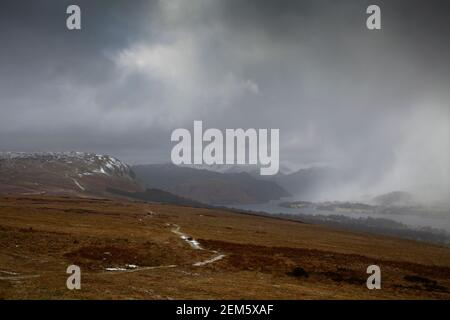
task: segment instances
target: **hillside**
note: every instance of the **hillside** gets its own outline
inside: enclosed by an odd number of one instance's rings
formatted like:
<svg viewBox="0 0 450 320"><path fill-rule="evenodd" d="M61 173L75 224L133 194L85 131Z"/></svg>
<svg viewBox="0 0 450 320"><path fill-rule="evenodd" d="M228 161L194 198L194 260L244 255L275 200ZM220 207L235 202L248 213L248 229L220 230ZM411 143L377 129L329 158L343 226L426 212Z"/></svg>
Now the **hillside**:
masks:
<svg viewBox="0 0 450 320"><path fill-rule="evenodd" d="M138 179L144 183L149 188L156 188L168 191L177 195L185 197L201 202L211 204L239 204L262 203L272 200L277 200L283 197L289 196L289 193L274 182L257 179L246 173L223 173L184 167L180 167L169 164L157 164L153 165L141 165L132 167Z"/></svg>
<svg viewBox="0 0 450 320"><path fill-rule="evenodd" d="M220 210L98 199L88 199L35 196L0 197L0 299L254 299L450 299L450 248L394 238L341 231L303 223ZM82 269L81 290L66 290L66 267L74 263ZM367 266L377 264L382 272L382 290L370 290L366 289Z"/></svg>
<svg viewBox="0 0 450 320"><path fill-rule="evenodd" d="M108 196L107 187L130 192L142 191L142 187L138 184L130 167L114 157L80 152L69 152L55 153L51 152L37 153L0 153L0 193L27 194L71 195L76 196Z"/></svg>
<svg viewBox="0 0 450 320"><path fill-rule="evenodd" d="M125 198L147 202L152 202L167 203L174 204L182 206L199 207L208 207L205 204L182 197L173 194L163 190L155 189L147 189L141 192L130 192L108 188L107 191L114 195L116 195Z"/></svg>

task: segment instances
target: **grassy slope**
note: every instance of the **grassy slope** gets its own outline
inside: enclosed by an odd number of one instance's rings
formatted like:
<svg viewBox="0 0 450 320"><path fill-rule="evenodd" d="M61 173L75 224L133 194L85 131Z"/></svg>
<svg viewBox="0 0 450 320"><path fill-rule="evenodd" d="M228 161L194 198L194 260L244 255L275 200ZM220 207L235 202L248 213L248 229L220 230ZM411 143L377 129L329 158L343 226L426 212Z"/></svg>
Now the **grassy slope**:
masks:
<svg viewBox="0 0 450 320"><path fill-rule="evenodd" d="M238 214L226 211L118 201L44 197L0 198L0 298L38 298L67 299L72 298L169 299L194 298L273 299L398 298L450 298L450 249L406 240L331 230L323 227L269 218ZM378 264L382 271L382 290L370 291L365 287L366 269L369 264ZM70 291L66 289L66 267L72 263L82 267L82 290ZM181 231L197 239L206 250L194 250L172 231L176 223ZM104 268L123 266L128 263L142 267L159 266L163 268L120 273L106 272ZM196 268L193 263L207 260L216 255L212 250L225 254L224 259ZM293 276L290 272L296 267L301 267L309 274L308 278Z"/></svg>

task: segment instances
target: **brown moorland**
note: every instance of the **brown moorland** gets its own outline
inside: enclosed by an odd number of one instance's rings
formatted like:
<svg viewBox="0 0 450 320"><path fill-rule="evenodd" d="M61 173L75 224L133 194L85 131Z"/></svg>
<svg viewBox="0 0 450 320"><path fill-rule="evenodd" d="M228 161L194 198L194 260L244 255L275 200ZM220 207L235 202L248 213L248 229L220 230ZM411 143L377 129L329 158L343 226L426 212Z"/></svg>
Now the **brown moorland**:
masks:
<svg viewBox="0 0 450 320"><path fill-rule="evenodd" d="M335 230L325 227L266 217L235 213L231 211L194 208L170 205L100 199L35 196L2 196L0 200L0 299L450 299L450 248L401 239ZM382 290L368 290L366 286L366 267L372 264L380 266L382 274ZM68 290L66 268L73 264L81 266L81 290Z"/></svg>

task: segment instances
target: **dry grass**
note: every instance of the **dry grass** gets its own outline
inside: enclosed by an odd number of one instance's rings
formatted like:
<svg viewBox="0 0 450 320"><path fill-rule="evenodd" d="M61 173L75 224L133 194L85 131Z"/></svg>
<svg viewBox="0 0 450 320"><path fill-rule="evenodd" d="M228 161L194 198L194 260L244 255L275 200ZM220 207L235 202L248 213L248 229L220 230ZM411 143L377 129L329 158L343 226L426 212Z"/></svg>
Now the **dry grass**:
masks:
<svg viewBox="0 0 450 320"><path fill-rule="evenodd" d="M189 208L169 205L90 199L36 196L32 197L0 197L0 298L7 299L270 299L388 299L396 298L423 299L450 299L450 249L406 240L332 230L323 227L275 219L232 213L228 211ZM66 267L71 264L78 264L82 270L82 289L75 291L66 290ZM371 264L378 264L382 271L382 290L368 290L365 285L367 267ZM206 250L194 250L171 230L175 224L181 226L181 231L197 239ZM213 256L212 249L225 254L224 259L199 267L192 266L195 262L207 260ZM123 267L129 263L145 268L134 272L106 272L107 267Z"/></svg>

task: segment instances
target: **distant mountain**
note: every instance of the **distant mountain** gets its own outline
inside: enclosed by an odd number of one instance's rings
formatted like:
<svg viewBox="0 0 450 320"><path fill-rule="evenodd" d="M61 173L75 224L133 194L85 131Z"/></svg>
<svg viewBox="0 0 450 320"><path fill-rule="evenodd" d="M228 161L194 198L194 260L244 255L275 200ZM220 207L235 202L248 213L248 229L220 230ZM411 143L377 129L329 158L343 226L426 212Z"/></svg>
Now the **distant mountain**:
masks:
<svg viewBox="0 0 450 320"><path fill-rule="evenodd" d="M216 164L210 165L202 164L198 165L192 164L190 165L180 165L180 167L192 168L194 169L205 170L223 173L244 173L242 172L248 173L256 178L260 178L260 171L261 165L242 164L244 165L228 164ZM293 172L294 170L290 169L288 166L281 164L279 168L279 174L288 174Z"/></svg>
<svg viewBox="0 0 450 320"><path fill-rule="evenodd" d="M407 207L417 205L417 203L414 198L413 195L407 192L401 191L394 191L392 192L391 192L374 197L371 202L377 205L382 206Z"/></svg>
<svg viewBox="0 0 450 320"><path fill-rule="evenodd" d="M31 194L69 195L80 196L108 196L107 187L130 192L136 192L144 190L136 180L133 172L130 167L114 157L89 153L73 152L55 153L51 152L37 153L20 153L2 152L0 156L0 193Z"/></svg>
<svg viewBox="0 0 450 320"><path fill-rule="evenodd" d="M155 164L153 165L145 165L133 166L133 170L140 181L141 181L149 188L157 188L204 203L211 204L245 204L262 203L288 196L290 194L274 182L257 179L246 173L223 173L206 170L177 166L170 164Z"/></svg>
<svg viewBox="0 0 450 320"><path fill-rule="evenodd" d="M119 196L131 199L144 201L147 202L154 202L167 203L185 206L194 207L201 207L199 208L209 207L208 205L182 197L173 194L159 189L147 189L142 192L130 192L119 190L112 189L108 189L108 191Z"/></svg>
<svg viewBox="0 0 450 320"><path fill-rule="evenodd" d="M299 199L304 200L316 200L317 194L322 194L339 187L340 182L342 182L342 174L335 169L327 167L312 167L305 169L301 169L293 173L284 175L281 174L268 178L275 182L290 193Z"/></svg>

